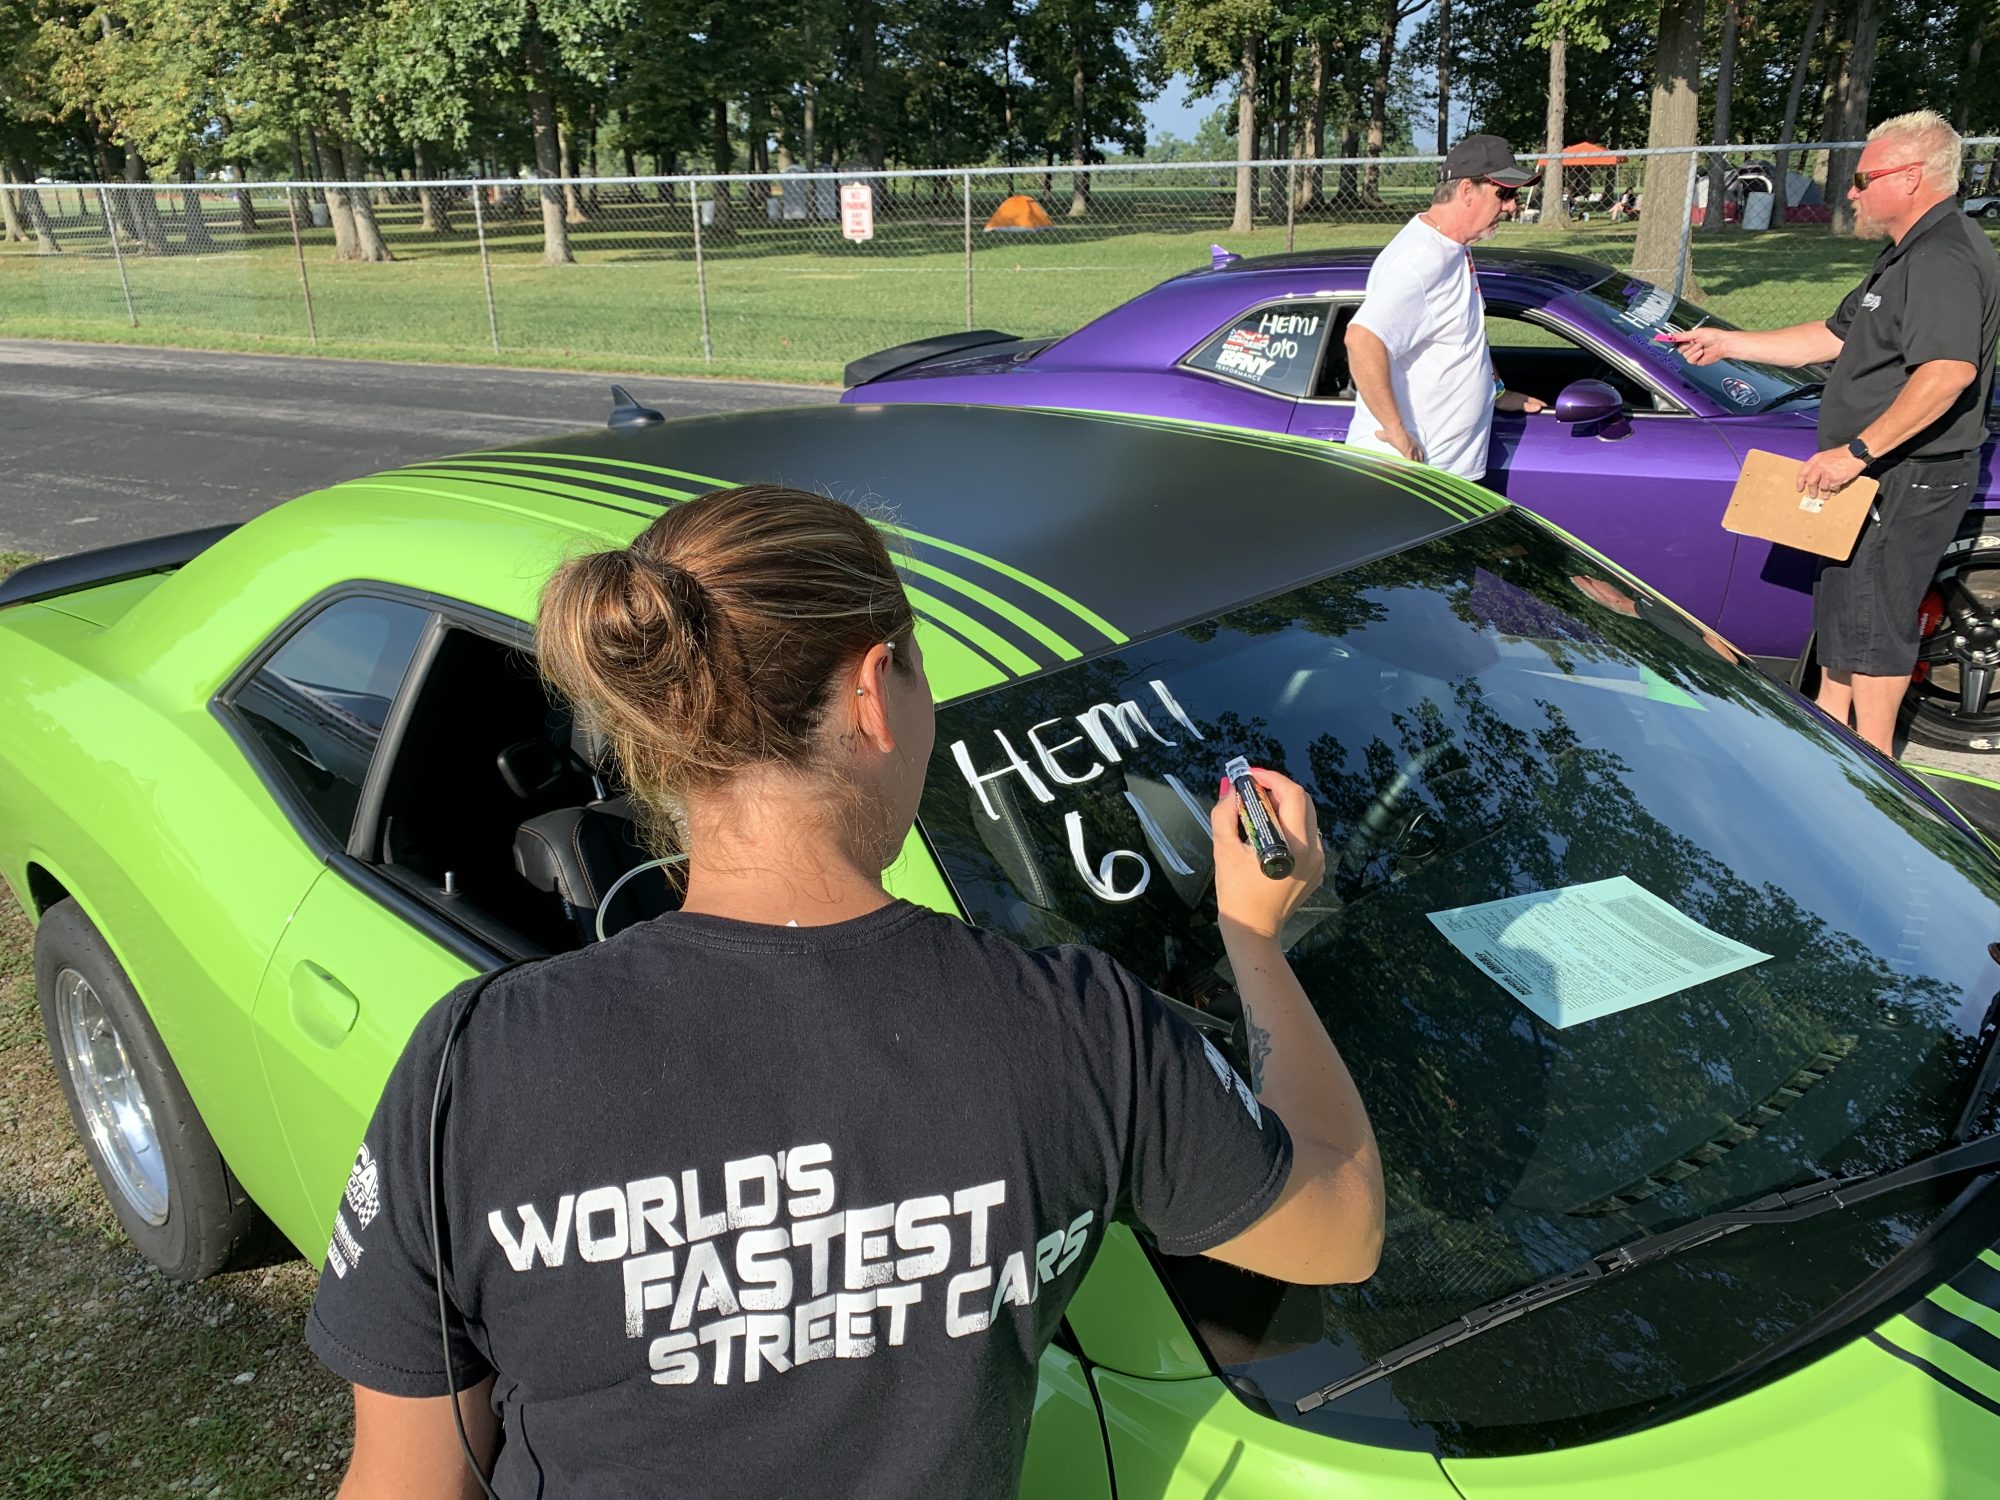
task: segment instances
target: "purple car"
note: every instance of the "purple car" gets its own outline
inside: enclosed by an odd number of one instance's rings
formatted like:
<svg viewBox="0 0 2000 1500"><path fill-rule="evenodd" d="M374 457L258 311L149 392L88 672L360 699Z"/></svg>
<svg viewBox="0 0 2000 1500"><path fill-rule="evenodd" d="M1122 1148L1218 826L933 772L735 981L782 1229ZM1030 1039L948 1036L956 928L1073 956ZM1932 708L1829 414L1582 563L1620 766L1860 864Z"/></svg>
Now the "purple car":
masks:
<svg viewBox="0 0 2000 1500"><path fill-rule="evenodd" d="M1799 682L1810 666L1810 596L1815 557L1722 530L1720 521L1745 453L1754 448L1803 458L1813 452L1822 369L1791 370L1738 360L1691 368L1656 333L1687 328L1705 315L1667 290L1578 256L1511 251L1477 256L1496 368L1508 387L1549 401L1545 414L1496 414L1486 483L1624 563L1769 667ZM1218 251L1213 266L1168 280L1062 339L1021 340L992 330L947 335L883 351L848 365L845 401L958 403L1107 410L1172 417L1340 441L1355 410L1343 334L1362 294L1373 251L1321 252L1244 260ZM1911 737L1955 749L2000 747L2000 500L1989 441L1976 503L1923 605L1926 642L1905 713Z"/></svg>

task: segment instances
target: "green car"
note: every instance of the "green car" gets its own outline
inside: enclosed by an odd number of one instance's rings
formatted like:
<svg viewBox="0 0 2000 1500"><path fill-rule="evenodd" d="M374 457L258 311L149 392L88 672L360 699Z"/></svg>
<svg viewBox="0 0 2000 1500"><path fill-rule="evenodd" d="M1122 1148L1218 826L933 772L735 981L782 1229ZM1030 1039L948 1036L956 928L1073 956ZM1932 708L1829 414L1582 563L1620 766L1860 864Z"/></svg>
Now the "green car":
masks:
<svg viewBox="0 0 2000 1500"><path fill-rule="evenodd" d="M1080 941L1110 951L1229 1050L1243 1039L1204 862L1218 769L1239 753L1299 779L1317 800L1330 874L1286 934L1295 967L1368 1100L1387 1171L1389 1229L1380 1271L1363 1286L1290 1287L1111 1232L1043 1363L1025 1492L1070 1497L1542 1497L2000 1494L2000 861L1954 808L1587 547L1472 486L1320 445L1108 415L910 405L828 407L670 422L623 405L606 431L450 458L333 486L221 534L166 539L26 568L0 588L0 871L37 922L36 974L49 1041L93 1163L131 1239L169 1274L190 1279L236 1265L275 1232L319 1257L379 1087L420 1014L464 976L518 956L571 949L665 907L614 776L532 670L534 601L561 558L626 540L677 500L732 483L782 481L852 499L893 533L939 700L937 752L892 890L1035 945Z"/></svg>

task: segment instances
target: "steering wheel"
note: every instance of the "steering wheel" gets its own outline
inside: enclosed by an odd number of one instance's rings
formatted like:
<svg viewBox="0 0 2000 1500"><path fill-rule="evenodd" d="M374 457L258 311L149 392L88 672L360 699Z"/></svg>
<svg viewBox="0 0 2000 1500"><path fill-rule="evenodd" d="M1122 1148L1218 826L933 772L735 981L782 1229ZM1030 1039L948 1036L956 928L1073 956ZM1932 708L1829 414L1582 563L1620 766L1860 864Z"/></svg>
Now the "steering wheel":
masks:
<svg viewBox="0 0 2000 1500"><path fill-rule="evenodd" d="M1415 751L1373 798L1347 839L1336 867L1339 872L1351 874L1358 872L1374 850L1391 832L1404 799L1438 757L1453 748L1450 741L1441 741Z"/></svg>

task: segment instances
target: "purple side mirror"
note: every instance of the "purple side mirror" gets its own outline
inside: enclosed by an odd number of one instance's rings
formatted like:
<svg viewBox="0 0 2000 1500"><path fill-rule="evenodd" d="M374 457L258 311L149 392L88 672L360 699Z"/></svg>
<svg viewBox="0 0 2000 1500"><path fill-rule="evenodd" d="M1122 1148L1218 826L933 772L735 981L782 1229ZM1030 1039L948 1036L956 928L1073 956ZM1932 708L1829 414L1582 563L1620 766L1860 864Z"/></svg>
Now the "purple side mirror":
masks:
<svg viewBox="0 0 2000 1500"><path fill-rule="evenodd" d="M1572 424L1604 422L1623 414L1625 402L1618 390L1606 382L1594 379L1584 379L1570 383L1559 393L1553 412L1557 421Z"/></svg>

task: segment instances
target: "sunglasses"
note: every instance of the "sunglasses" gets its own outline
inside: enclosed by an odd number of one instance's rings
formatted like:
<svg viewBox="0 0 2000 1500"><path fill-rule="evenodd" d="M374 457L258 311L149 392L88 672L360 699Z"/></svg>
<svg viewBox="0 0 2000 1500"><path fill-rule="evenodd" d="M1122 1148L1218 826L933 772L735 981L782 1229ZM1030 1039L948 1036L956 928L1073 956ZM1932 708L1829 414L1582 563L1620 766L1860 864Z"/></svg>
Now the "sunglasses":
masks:
<svg viewBox="0 0 2000 1500"><path fill-rule="evenodd" d="M1875 179L1904 171L1921 168L1923 163L1909 163L1903 165L1866 171L1856 171L1853 175L1854 191L1864 192Z"/></svg>
<svg viewBox="0 0 2000 1500"><path fill-rule="evenodd" d="M1493 188L1497 199L1502 203L1511 202L1517 198L1519 189L1513 186L1497 183L1489 179L1480 179Z"/></svg>

